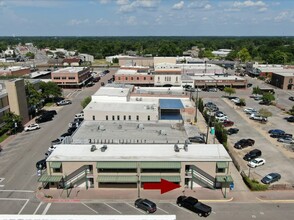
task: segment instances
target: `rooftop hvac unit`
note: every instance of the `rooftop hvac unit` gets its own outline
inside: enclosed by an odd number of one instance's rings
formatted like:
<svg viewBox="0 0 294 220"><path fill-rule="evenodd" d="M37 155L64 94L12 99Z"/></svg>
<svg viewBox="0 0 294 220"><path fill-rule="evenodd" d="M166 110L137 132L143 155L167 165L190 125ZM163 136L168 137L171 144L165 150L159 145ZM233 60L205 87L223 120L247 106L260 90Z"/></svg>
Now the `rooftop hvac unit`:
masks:
<svg viewBox="0 0 294 220"><path fill-rule="evenodd" d="M174 150L175 152L179 152L179 148L177 144L174 145Z"/></svg>
<svg viewBox="0 0 294 220"><path fill-rule="evenodd" d="M142 97L140 97L139 100L142 101Z"/></svg>
<svg viewBox="0 0 294 220"><path fill-rule="evenodd" d="M101 152L105 152L107 148L107 145L102 145L104 146L100 148Z"/></svg>
<svg viewBox="0 0 294 220"><path fill-rule="evenodd" d="M142 124L138 124L137 128L143 130L144 129L144 125Z"/></svg>
<svg viewBox="0 0 294 220"><path fill-rule="evenodd" d="M96 145L92 145L91 148L91 152L95 152L93 151L97 150Z"/></svg>
<svg viewBox="0 0 294 220"><path fill-rule="evenodd" d="M139 98L137 96L136 101L139 101Z"/></svg>
<svg viewBox="0 0 294 220"><path fill-rule="evenodd" d="M159 130L159 134L162 135L167 135L166 131L164 130Z"/></svg>
<svg viewBox="0 0 294 220"><path fill-rule="evenodd" d="M185 143L184 145L184 149L187 153L188 149L188 144Z"/></svg>
<svg viewBox="0 0 294 220"><path fill-rule="evenodd" d="M146 109L150 109L150 106L148 105L147 104Z"/></svg>
<svg viewBox="0 0 294 220"><path fill-rule="evenodd" d="M102 125L100 125L99 128L99 130L104 131L106 130L104 126Z"/></svg>

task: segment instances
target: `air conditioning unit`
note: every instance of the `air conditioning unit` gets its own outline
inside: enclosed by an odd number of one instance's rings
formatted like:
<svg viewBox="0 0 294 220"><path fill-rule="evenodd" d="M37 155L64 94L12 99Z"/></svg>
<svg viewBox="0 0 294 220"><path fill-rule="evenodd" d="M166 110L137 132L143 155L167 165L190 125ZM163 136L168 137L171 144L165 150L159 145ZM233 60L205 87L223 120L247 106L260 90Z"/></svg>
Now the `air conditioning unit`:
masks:
<svg viewBox="0 0 294 220"><path fill-rule="evenodd" d="M175 152L179 152L180 149L179 148L177 144L174 145L174 150Z"/></svg>
<svg viewBox="0 0 294 220"><path fill-rule="evenodd" d="M95 152L93 151L97 150L96 145L92 145L91 148L91 152Z"/></svg>
<svg viewBox="0 0 294 220"><path fill-rule="evenodd" d="M104 146L100 148L101 152L105 152L107 148L107 145L102 145Z"/></svg>

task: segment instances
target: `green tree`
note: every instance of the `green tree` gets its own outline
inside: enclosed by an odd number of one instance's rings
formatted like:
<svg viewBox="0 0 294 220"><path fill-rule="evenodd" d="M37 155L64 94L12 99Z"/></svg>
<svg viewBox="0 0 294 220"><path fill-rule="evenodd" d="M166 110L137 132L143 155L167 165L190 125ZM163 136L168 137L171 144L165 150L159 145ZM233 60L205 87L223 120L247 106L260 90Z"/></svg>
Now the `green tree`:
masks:
<svg viewBox="0 0 294 220"><path fill-rule="evenodd" d="M8 112L4 114L2 119L3 119L4 124L5 122L4 128L10 131L10 133L15 133L22 130L23 126L22 125L22 120L21 116L18 115L12 112Z"/></svg>
<svg viewBox="0 0 294 220"><path fill-rule="evenodd" d="M27 52L25 56L29 58L30 59L34 59L35 58L35 54L31 52Z"/></svg>
<svg viewBox="0 0 294 220"><path fill-rule="evenodd" d="M238 52L235 50L231 51L226 57L227 60L229 60L233 61L237 59L238 57Z"/></svg>
<svg viewBox="0 0 294 220"><path fill-rule="evenodd" d="M32 83L31 83L27 81L26 84L26 89L27 101L30 107L31 106L36 106L41 102L42 98L42 94L36 90Z"/></svg>
<svg viewBox="0 0 294 220"><path fill-rule="evenodd" d="M255 86L257 87L253 87L253 91L252 94L262 94L262 92L259 86Z"/></svg>
<svg viewBox="0 0 294 220"><path fill-rule="evenodd" d="M275 100L275 96L271 93L267 92L268 93L263 93L262 101L263 100L265 102L271 103L271 102Z"/></svg>
<svg viewBox="0 0 294 220"><path fill-rule="evenodd" d="M81 100L81 105L83 108L84 109L91 101L91 96L86 97L82 102Z"/></svg>
<svg viewBox="0 0 294 220"><path fill-rule="evenodd" d="M198 98L198 108L201 113L203 113L204 108L203 99L202 98Z"/></svg>
<svg viewBox="0 0 294 220"><path fill-rule="evenodd" d="M42 91L42 96L46 99L48 99L52 98L59 97L62 95L62 91L60 87L55 83L53 82L41 82L40 84L40 88Z"/></svg>
<svg viewBox="0 0 294 220"><path fill-rule="evenodd" d="M112 61L113 63L118 64L119 63L119 59L117 58L113 58Z"/></svg>
<svg viewBox="0 0 294 220"><path fill-rule="evenodd" d="M286 53L279 50L277 50L275 51L269 55L268 62L274 64L285 64L287 62L288 58Z"/></svg>
<svg viewBox="0 0 294 220"><path fill-rule="evenodd" d="M238 58L243 62L246 62L251 60L251 56L247 49L246 48L242 48L237 54Z"/></svg>
<svg viewBox="0 0 294 220"><path fill-rule="evenodd" d="M292 106L292 107L289 111L288 113L292 115L294 115L294 106Z"/></svg>
<svg viewBox="0 0 294 220"><path fill-rule="evenodd" d="M238 105L241 106L246 106L246 102L244 98L240 98L240 101Z"/></svg>
<svg viewBox="0 0 294 220"><path fill-rule="evenodd" d="M271 117L272 115L272 113L266 109L265 108L261 108L259 111L259 114L264 117Z"/></svg>
<svg viewBox="0 0 294 220"><path fill-rule="evenodd" d="M231 87L225 87L223 91L227 94L229 94L230 97L231 95L236 93L235 89Z"/></svg>

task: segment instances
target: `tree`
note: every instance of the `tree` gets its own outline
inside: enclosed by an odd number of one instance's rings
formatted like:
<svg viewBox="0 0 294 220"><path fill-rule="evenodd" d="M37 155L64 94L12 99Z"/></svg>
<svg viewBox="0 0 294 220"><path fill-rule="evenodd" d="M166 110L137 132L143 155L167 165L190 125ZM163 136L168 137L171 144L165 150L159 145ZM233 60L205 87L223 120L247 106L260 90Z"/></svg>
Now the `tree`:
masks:
<svg viewBox="0 0 294 220"><path fill-rule="evenodd" d="M81 105L84 109L91 101L91 97L90 96L86 97L81 103Z"/></svg>
<svg viewBox="0 0 294 220"><path fill-rule="evenodd" d="M244 98L240 98L240 102L239 100L238 106L246 106L246 102Z"/></svg>
<svg viewBox="0 0 294 220"><path fill-rule="evenodd" d="M265 102L271 103L271 102L275 100L275 96L271 93L267 92L268 93L263 93L262 101L263 100Z"/></svg>
<svg viewBox="0 0 294 220"><path fill-rule="evenodd" d="M294 106L291 106L293 107L289 110L289 114L293 115L294 117Z"/></svg>
<svg viewBox="0 0 294 220"><path fill-rule="evenodd" d="M29 58L30 59L34 59L35 58L35 54L31 52L27 52L25 56Z"/></svg>
<svg viewBox="0 0 294 220"><path fill-rule="evenodd" d="M16 133L17 131L21 131L23 127L22 124L22 120L21 116L15 114L15 113L12 112L8 112L4 114L2 119L5 124L4 126L5 128L6 129L10 131L10 133Z"/></svg>
<svg viewBox="0 0 294 220"><path fill-rule="evenodd" d="M41 102L42 98L42 94L36 90L32 83L31 83L27 81L26 84L26 89L27 101L30 107L31 106L36 106Z"/></svg>
<svg viewBox="0 0 294 220"><path fill-rule="evenodd" d="M274 64L284 64L286 63L288 59L287 54L279 50L277 50L275 51L269 55L268 62Z"/></svg>
<svg viewBox="0 0 294 220"><path fill-rule="evenodd" d="M253 91L252 94L262 94L262 92L260 88L258 87L260 86L255 86L257 87L253 87Z"/></svg>
<svg viewBox="0 0 294 220"><path fill-rule="evenodd" d="M238 59L238 52L234 50L230 52L226 57L227 60L231 60L232 61L236 60L237 57Z"/></svg>
<svg viewBox="0 0 294 220"><path fill-rule="evenodd" d="M204 108L203 99L202 98L198 98L198 105L197 105L200 112L203 113Z"/></svg>
<svg viewBox="0 0 294 220"><path fill-rule="evenodd" d="M267 117L265 118L272 116L272 113L266 109L265 108L261 108L259 111L259 114L263 117Z"/></svg>
<svg viewBox="0 0 294 220"><path fill-rule="evenodd" d="M119 59L118 58L114 58L113 57L112 62L118 64L119 63Z"/></svg>
<svg viewBox="0 0 294 220"><path fill-rule="evenodd" d="M230 97L231 95L236 93L235 89L231 87L225 87L223 91L227 94L229 94Z"/></svg>
<svg viewBox="0 0 294 220"><path fill-rule="evenodd" d="M40 84L40 88L42 91L42 96L47 99L51 98L60 97L62 95L62 91L61 89L56 83L52 82L41 82Z"/></svg>
<svg viewBox="0 0 294 220"><path fill-rule="evenodd" d="M238 58L243 62L246 62L251 60L251 56L247 49L245 48L241 49L237 54Z"/></svg>

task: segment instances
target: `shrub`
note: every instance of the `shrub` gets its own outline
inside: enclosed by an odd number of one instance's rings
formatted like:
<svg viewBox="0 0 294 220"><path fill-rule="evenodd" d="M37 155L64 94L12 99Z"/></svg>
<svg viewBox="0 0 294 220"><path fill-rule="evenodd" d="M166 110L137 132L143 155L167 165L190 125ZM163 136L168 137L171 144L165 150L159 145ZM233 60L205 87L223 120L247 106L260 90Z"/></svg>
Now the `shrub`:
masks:
<svg viewBox="0 0 294 220"><path fill-rule="evenodd" d="M245 183L250 189L250 190L255 191L264 191L268 189L268 185L260 184L257 180L253 179L251 179L247 176L246 175L242 175L243 179L243 180Z"/></svg>

